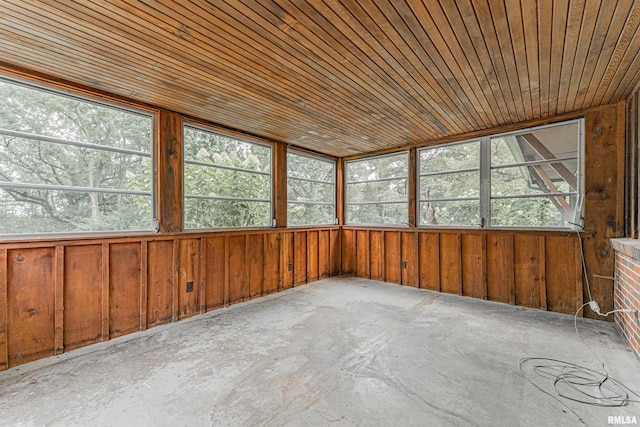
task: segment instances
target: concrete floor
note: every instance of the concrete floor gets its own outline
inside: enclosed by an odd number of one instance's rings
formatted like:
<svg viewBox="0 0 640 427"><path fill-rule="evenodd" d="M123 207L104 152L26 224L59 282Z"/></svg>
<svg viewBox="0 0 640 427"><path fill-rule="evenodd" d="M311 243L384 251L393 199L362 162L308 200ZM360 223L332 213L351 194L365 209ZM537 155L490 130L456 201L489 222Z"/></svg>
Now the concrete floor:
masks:
<svg viewBox="0 0 640 427"><path fill-rule="evenodd" d="M597 369L604 363L609 374L640 392L640 364L609 323L579 319L580 338L575 335L573 317L353 278L332 278L170 325L167 325L0 372L0 425L55 426L250 426L254 425L327 426L549 426L580 425L607 426L609 416L635 416L640 424L640 404L634 403L622 408L607 408L566 401L566 407L528 383L518 365L522 357L555 358Z"/></svg>

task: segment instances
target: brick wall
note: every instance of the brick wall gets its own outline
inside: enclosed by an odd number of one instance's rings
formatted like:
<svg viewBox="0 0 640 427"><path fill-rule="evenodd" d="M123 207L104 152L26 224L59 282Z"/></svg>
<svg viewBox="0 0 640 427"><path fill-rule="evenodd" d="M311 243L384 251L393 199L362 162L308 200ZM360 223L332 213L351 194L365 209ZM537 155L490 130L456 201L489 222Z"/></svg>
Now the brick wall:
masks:
<svg viewBox="0 0 640 427"><path fill-rule="evenodd" d="M614 309L625 309L640 310L640 240L628 239L612 239L611 243L616 252L615 274L616 280L614 290ZM616 313L614 322L618 330L633 350L636 356L640 357L640 320L637 313Z"/></svg>

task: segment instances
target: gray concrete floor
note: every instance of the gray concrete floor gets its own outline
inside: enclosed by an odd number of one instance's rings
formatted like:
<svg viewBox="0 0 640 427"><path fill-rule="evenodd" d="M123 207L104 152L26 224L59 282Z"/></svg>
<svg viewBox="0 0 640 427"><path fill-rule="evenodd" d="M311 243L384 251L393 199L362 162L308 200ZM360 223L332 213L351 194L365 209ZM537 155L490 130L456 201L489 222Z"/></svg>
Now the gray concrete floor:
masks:
<svg viewBox="0 0 640 427"><path fill-rule="evenodd" d="M618 408L597 407L565 400L565 406L528 383L518 365L521 357L555 358L597 369L604 365L611 376L640 392L640 364L609 323L578 318L580 337L575 335L573 317L353 278L331 278L274 295L32 363L0 373L0 424L36 426L250 426L254 425L327 426L535 426L608 425L608 416L636 416L640 424L640 403Z"/></svg>

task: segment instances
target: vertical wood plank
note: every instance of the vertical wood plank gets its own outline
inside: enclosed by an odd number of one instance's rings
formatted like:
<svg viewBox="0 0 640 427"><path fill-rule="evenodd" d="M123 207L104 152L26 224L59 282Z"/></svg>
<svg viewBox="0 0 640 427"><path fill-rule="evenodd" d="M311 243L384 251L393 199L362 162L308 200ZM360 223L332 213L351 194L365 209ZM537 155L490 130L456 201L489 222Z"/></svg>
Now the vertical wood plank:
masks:
<svg viewBox="0 0 640 427"><path fill-rule="evenodd" d="M172 321L177 321L179 318L179 285L180 281L179 277L180 259L180 243L179 239L174 239L172 246L172 276L173 278L171 282L172 284Z"/></svg>
<svg viewBox="0 0 640 427"><path fill-rule="evenodd" d="M294 284L300 284L307 282L307 271L308 267L307 260L307 231L298 231L294 233L293 232L294 244L295 249L293 254L294 270Z"/></svg>
<svg viewBox="0 0 640 427"><path fill-rule="evenodd" d="M357 230L356 233L356 277L369 278L368 272L369 266L368 268L367 262L369 257L368 254L369 250L368 249L369 246L367 240L368 234L368 230Z"/></svg>
<svg viewBox="0 0 640 427"><path fill-rule="evenodd" d="M412 147L409 151L408 197L408 227L415 227L417 222L417 203L416 199L417 189L417 151L416 147Z"/></svg>
<svg viewBox="0 0 640 427"><path fill-rule="evenodd" d="M371 230L367 230L366 233L366 264L366 277L370 278L371 277L371 273L370 269L371 265L371 259L370 234Z"/></svg>
<svg viewBox="0 0 640 427"><path fill-rule="evenodd" d="M354 230L343 229L342 232L341 244L341 248L342 272L348 275L355 274L355 255L354 248L355 234Z"/></svg>
<svg viewBox="0 0 640 427"><path fill-rule="evenodd" d="M406 267L401 269L401 283L405 286L418 287L419 283L418 282L417 273L418 269L417 265L418 263L417 259L416 244L417 236L415 232L403 232L401 235L401 256L402 262L406 262Z"/></svg>
<svg viewBox="0 0 640 427"><path fill-rule="evenodd" d="M281 237L281 290L292 288L294 280L292 268L289 267L293 265L293 255L294 251L293 242L293 232L282 232Z"/></svg>
<svg viewBox="0 0 640 427"><path fill-rule="evenodd" d="M482 234L468 234L462 236L461 242L463 295L477 298L486 299L486 235Z"/></svg>
<svg viewBox="0 0 640 427"><path fill-rule="evenodd" d="M540 277L539 287L540 291L540 308L544 310L548 310L547 293L546 264L546 237L543 235L538 237L539 242L538 245L539 251L538 258Z"/></svg>
<svg viewBox="0 0 640 427"><path fill-rule="evenodd" d="M206 268L202 273L205 278L206 288L205 295L206 299L205 304L205 310L208 311L225 305L225 296L226 272L225 237L219 236L203 238L205 249L203 258L205 259Z"/></svg>
<svg viewBox="0 0 640 427"><path fill-rule="evenodd" d="M458 233L440 233L440 277L441 291L456 294L462 294L461 253L461 235Z"/></svg>
<svg viewBox="0 0 640 427"><path fill-rule="evenodd" d="M584 297L583 290L584 289L583 278L582 258L578 238L576 235L574 252L575 254L575 269L576 267L575 275L576 279L575 288L575 297L576 299L575 304L576 310L583 305L584 301ZM578 314L579 317L584 317L584 310L580 310Z"/></svg>
<svg viewBox="0 0 640 427"><path fill-rule="evenodd" d="M401 284L401 271L400 267L401 263L401 233L393 231L393 232L387 231L384 234L385 260L385 281L390 283Z"/></svg>
<svg viewBox="0 0 640 427"><path fill-rule="evenodd" d="M67 246L64 251L64 312L64 339L63 343L65 351L98 342L102 339L102 315L101 311L103 298L103 284L102 280L103 260L102 256L103 250L101 245Z"/></svg>
<svg viewBox="0 0 640 427"><path fill-rule="evenodd" d="M380 256L381 262L382 276L382 280L385 281L387 276L386 273L386 244L385 233L384 229L381 233L381 251Z"/></svg>
<svg viewBox="0 0 640 427"><path fill-rule="evenodd" d="M514 244L514 236L510 234L489 234L487 237L487 254L486 258L487 274L487 296L489 300L502 302L511 304L515 304L516 300L515 289Z"/></svg>
<svg viewBox="0 0 640 427"><path fill-rule="evenodd" d="M595 232L594 236L584 240L585 259L590 278L596 276L613 276L614 268L614 254L608 239L623 236L624 230L624 112L624 105L620 103L590 110L585 115L585 164L589 165L585 173L585 200L584 204L585 222L585 229ZM601 280L590 280L592 297L599 303L602 312L613 310L613 283L609 280ZM586 306L584 316L600 318Z"/></svg>
<svg viewBox="0 0 640 427"><path fill-rule="evenodd" d="M575 262L576 257L575 252L575 243L571 236L547 236L545 244L546 264L547 305L549 310L562 313L573 314L577 310L576 303L575 289L577 280Z"/></svg>
<svg viewBox="0 0 640 427"><path fill-rule="evenodd" d="M102 246L102 327L101 340L106 341L110 339L109 333L110 317L110 309L109 311L110 303L110 279L109 275L110 253L110 243L103 243Z"/></svg>
<svg viewBox="0 0 640 427"><path fill-rule="evenodd" d="M310 248L311 244L310 239L310 232L308 229L305 233L306 237L305 255L306 265L305 283L309 283L311 280L310 267L311 269L311 252Z"/></svg>
<svg viewBox="0 0 640 427"><path fill-rule="evenodd" d="M264 257L265 261L263 290L266 295L278 291L280 282L280 257L281 253L280 244L280 233L266 233L264 241Z"/></svg>
<svg viewBox="0 0 640 427"><path fill-rule="evenodd" d="M307 263L308 267L307 282L315 281L319 279L320 274L319 273L318 255L319 253L319 231L308 231L307 235L308 239L307 250Z"/></svg>
<svg viewBox="0 0 640 427"><path fill-rule="evenodd" d="M341 230L340 229L336 230L330 230L330 275L333 276L340 274L342 269L341 244Z"/></svg>
<svg viewBox="0 0 640 427"><path fill-rule="evenodd" d="M64 268L65 249L64 246L55 246L54 278L54 354L61 354L64 350Z"/></svg>
<svg viewBox="0 0 640 427"><path fill-rule="evenodd" d="M147 286L148 272L148 241L142 241L141 244L140 269L140 308L139 306L140 314L140 330L147 330L147 304L148 296L147 294L148 290Z"/></svg>
<svg viewBox="0 0 640 427"><path fill-rule="evenodd" d="M541 260L540 241L539 236L528 234L518 234L514 236L514 248L515 282L516 289L515 298L515 304L529 307L540 308L540 303L541 299L540 290L543 277L543 273L540 268L545 258Z"/></svg>
<svg viewBox="0 0 640 427"><path fill-rule="evenodd" d="M264 234L252 234L248 236L246 263L249 265L248 276L249 298L254 298L263 295L263 287L265 266L264 251Z"/></svg>
<svg viewBox="0 0 640 427"><path fill-rule="evenodd" d="M8 369L8 300L8 295L7 288L8 282L7 278L8 274L7 251L6 249L0 249L0 370L4 370Z"/></svg>
<svg viewBox="0 0 640 427"><path fill-rule="evenodd" d="M162 240L148 242L147 255L147 327L151 327L168 323L173 320L173 306L174 278L174 263L173 240Z"/></svg>
<svg viewBox="0 0 640 427"><path fill-rule="evenodd" d="M228 306L230 302L230 283L231 279L230 266L230 247L229 236L225 236L224 239L224 300L224 305Z"/></svg>
<svg viewBox="0 0 640 427"><path fill-rule="evenodd" d="M419 232L419 249L420 277L419 275L420 288L436 291L440 291L440 238L439 233L425 232Z"/></svg>
<svg viewBox="0 0 640 427"><path fill-rule="evenodd" d="M46 357L54 354L55 340L54 322L55 316L54 274L54 248L29 248L10 250L8 254L8 281L7 285L8 311L8 329L7 342L9 367Z"/></svg>
<svg viewBox="0 0 640 427"><path fill-rule="evenodd" d="M336 203L336 214L338 225L345 225L344 200L344 160L339 158L336 162Z"/></svg>
<svg viewBox="0 0 640 427"><path fill-rule="evenodd" d="M331 276L331 232L330 230L320 230L319 233L318 260L320 278L325 278Z"/></svg>
<svg viewBox="0 0 640 427"><path fill-rule="evenodd" d="M246 270L245 247L246 241L245 236L229 236L229 252L227 257L229 261L229 269L230 273L229 278L229 303L232 304L246 300L248 296L248 289L246 281Z"/></svg>
<svg viewBox="0 0 640 427"><path fill-rule="evenodd" d="M178 305L179 309L178 318L181 319L196 315L199 311L198 291L200 258L199 250L200 246L199 239L179 239L179 262L178 266L179 272L179 277L177 285L178 289Z"/></svg>
<svg viewBox="0 0 640 427"><path fill-rule="evenodd" d="M183 221L183 143L182 120L181 115L177 113L161 110L159 116L159 151L157 155L158 172L157 177L159 232L177 232L182 231Z"/></svg>
<svg viewBox="0 0 640 427"><path fill-rule="evenodd" d="M370 279L376 280L383 281L383 268L384 260L382 256L383 240L382 241L383 232L379 231L371 231L369 236L369 240L370 248L369 246L370 260L369 270L370 272Z"/></svg>
<svg viewBox="0 0 640 427"><path fill-rule="evenodd" d="M273 163L273 185L274 215L275 223L277 228L287 228L287 147L285 143L276 142L273 147L273 152L274 156Z"/></svg>
<svg viewBox="0 0 640 427"><path fill-rule="evenodd" d="M109 337L113 338L139 330L140 326L140 241L130 243L114 243L109 246Z"/></svg>
<svg viewBox="0 0 640 427"><path fill-rule="evenodd" d="M206 292L207 269L206 256L207 251L206 242L206 238L202 237L204 238L200 238L199 257L199 273L198 296L199 305L198 310L199 314L202 314L206 312L207 301Z"/></svg>

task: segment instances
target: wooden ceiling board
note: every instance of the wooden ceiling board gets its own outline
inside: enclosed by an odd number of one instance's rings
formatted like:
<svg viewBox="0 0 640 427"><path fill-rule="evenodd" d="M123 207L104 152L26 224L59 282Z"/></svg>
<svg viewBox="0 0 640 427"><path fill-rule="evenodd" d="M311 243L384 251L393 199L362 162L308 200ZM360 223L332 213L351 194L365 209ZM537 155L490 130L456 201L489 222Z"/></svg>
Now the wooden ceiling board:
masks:
<svg viewBox="0 0 640 427"><path fill-rule="evenodd" d="M640 0L238 0L66 0L3 0L0 4L0 62L74 82L267 138L340 157L430 142L460 134L568 113L625 99L640 82Z"/></svg>

